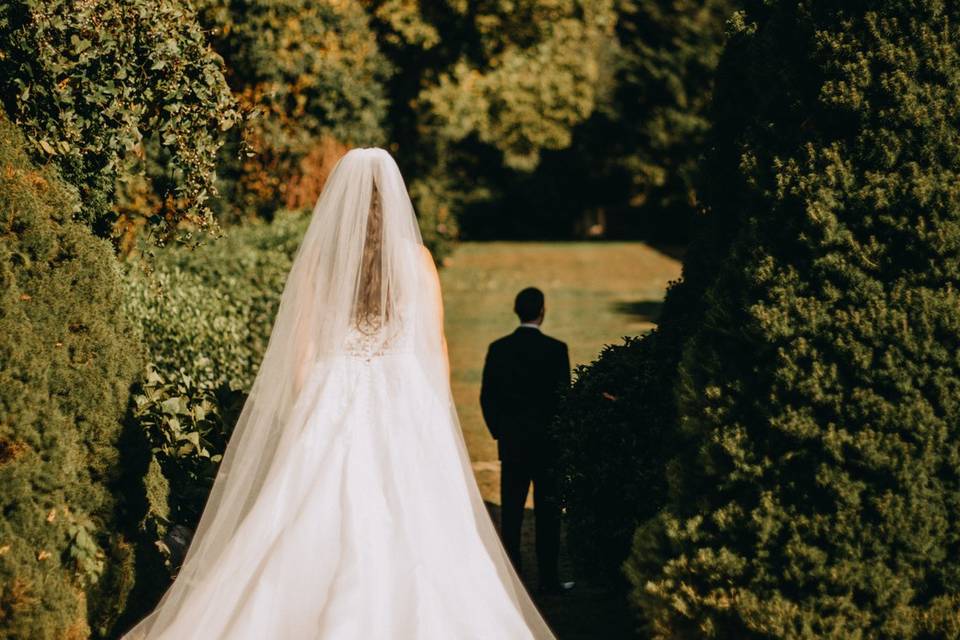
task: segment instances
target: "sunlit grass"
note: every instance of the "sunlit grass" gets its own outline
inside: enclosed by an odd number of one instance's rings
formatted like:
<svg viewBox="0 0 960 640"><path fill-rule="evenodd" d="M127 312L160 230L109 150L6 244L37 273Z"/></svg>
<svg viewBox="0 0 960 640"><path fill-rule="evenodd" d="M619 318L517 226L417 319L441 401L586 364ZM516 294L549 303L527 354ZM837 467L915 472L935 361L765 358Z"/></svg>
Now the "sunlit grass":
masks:
<svg viewBox="0 0 960 640"><path fill-rule="evenodd" d="M467 442L484 498L499 504L496 444L489 436L478 406L482 366L488 343L514 330L517 321L511 310L515 293L527 285L537 286L546 293L547 314L543 331L568 343L573 364L593 361L604 344L619 342L621 336L641 334L651 328L668 282L680 276L680 262L642 243L465 243L459 246L448 266L441 272L446 314L446 329L451 358L453 391Z"/></svg>

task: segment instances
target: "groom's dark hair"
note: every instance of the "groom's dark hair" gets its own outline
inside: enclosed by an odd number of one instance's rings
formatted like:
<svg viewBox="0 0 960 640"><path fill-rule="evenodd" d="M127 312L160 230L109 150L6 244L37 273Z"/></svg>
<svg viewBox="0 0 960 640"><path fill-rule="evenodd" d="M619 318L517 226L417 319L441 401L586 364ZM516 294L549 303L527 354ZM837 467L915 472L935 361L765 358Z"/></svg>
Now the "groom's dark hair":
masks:
<svg viewBox="0 0 960 640"><path fill-rule="evenodd" d="M534 287L528 287L519 292L516 297L514 306L514 310L521 322L528 322L536 320L539 316L544 307L545 298L543 292Z"/></svg>

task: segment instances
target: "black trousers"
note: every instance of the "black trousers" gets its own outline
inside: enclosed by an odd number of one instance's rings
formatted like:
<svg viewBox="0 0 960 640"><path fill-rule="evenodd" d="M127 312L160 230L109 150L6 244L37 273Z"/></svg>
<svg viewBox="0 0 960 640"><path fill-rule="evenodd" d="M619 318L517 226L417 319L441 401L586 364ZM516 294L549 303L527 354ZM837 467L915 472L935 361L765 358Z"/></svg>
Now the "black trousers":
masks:
<svg viewBox="0 0 960 640"><path fill-rule="evenodd" d="M521 567L521 531L525 504L531 482L534 488L536 551L540 587L550 588L558 585L558 566L560 539L560 513L556 479L553 473L542 466L514 460L502 460L501 467L501 533L505 549L519 574Z"/></svg>

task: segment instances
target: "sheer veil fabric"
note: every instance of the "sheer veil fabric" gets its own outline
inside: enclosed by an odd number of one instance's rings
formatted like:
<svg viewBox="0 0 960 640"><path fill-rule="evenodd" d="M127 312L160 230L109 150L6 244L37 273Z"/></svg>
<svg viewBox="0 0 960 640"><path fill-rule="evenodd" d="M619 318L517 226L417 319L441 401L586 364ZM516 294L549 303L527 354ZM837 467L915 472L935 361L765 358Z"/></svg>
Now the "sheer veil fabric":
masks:
<svg viewBox="0 0 960 640"><path fill-rule="evenodd" d="M178 576L153 612L124 637L132 639L181 638L409 638L546 639L554 637L510 564L477 488L451 395L438 275L422 242L409 196L396 163L385 150L352 149L337 164L320 196L286 282L266 353L232 436L192 542Z"/></svg>

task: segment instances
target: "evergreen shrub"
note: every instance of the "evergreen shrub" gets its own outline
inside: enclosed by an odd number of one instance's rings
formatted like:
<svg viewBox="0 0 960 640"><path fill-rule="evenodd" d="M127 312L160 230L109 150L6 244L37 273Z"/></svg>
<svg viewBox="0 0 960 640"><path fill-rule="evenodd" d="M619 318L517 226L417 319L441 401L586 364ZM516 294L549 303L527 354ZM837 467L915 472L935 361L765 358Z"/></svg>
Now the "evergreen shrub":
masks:
<svg viewBox="0 0 960 640"><path fill-rule="evenodd" d="M68 639L107 635L126 598L132 578L132 548L119 532L119 507L110 490L118 478L121 460L117 445L131 384L140 365L135 332L122 311L123 282L111 246L71 219L77 205L76 196L52 168L39 169L29 161L26 139L0 114L0 313L0 514L0 638Z"/></svg>
<svg viewBox="0 0 960 640"><path fill-rule="evenodd" d="M676 322L686 323L674 368L662 372L676 378L676 457L670 468L668 509L639 529L628 567L641 619L652 638L955 638L960 636L960 372L960 111L960 7L954 3L887 1L871 3L752 2L732 21L733 33L721 62L715 92L713 149L707 168L710 227L677 289L702 302L685 313L666 303Z"/></svg>
<svg viewBox="0 0 960 640"><path fill-rule="evenodd" d="M656 334L649 334L640 338L627 338L623 344L606 346L594 363L577 367L575 382L565 396L552 432L558 445L562 500L565 508L569 545L582 571L617 586L626 583L620 567L628 555L634 531L640 523L656 514L665 501L664 448L670 441L661 433L662 417L640 412L641 400L658 385L645 378L653 369L649 366L650 352L656 345Z"/></svg>

